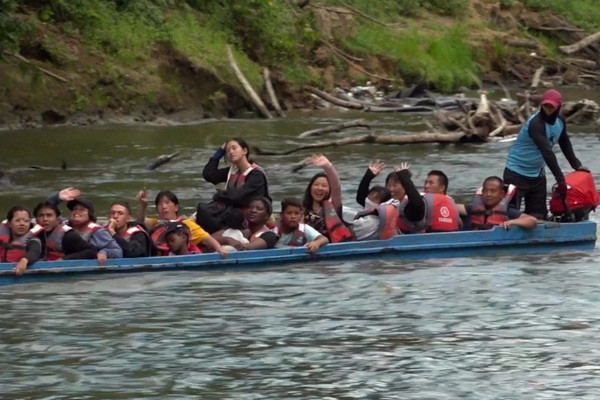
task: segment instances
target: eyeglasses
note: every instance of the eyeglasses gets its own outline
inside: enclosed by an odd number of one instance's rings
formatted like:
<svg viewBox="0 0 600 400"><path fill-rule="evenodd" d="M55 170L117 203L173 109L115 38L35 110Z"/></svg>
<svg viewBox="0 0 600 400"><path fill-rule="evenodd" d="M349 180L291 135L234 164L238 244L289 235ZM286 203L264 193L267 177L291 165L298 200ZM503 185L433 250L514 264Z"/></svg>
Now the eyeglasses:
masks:
<svg viewBox="0 0 600 400"><path fill-rule="evenodd" d="M31 223L31 219L19 218L12 220L16 223L22 223L29 224Z"/></svg>

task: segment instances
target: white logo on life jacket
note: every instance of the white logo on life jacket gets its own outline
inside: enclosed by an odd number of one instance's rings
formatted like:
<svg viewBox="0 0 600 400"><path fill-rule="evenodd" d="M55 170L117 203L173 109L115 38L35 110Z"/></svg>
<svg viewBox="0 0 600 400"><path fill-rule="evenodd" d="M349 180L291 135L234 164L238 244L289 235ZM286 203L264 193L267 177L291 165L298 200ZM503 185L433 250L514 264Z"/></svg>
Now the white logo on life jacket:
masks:
<svg viewBox="0 0 600 400"><path fill-rule="evenodd" d="M440 208L440 212L442 216L442 217L447 218L450 216L450 212L448 208L445 206L444 206Z"/></svg>

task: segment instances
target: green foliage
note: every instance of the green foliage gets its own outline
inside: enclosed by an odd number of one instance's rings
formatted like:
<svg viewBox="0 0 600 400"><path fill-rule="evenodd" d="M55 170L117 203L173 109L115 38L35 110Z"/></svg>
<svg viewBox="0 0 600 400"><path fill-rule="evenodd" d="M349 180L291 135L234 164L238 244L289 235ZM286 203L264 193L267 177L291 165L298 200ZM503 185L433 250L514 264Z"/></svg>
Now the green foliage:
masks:
<svg viewBox="0 0 600 400"><path fill-rule="evenodd" d="M464 15L468 8L469 2L468 0L427 0L423 5L432 12L437 13L441 15L446 15L450 16L459 17Z"/></svg>
<svg viewBox="0 0 600 400"><path fill-rule="evenodd" d="M439 90L447 91L462 85L471 85L476 81L477 65L469 47L465 42L467 35L466 29L461 27L452 28L439 37L429 34L418 29L408 29L401 32L394 31L378 26L362 27L354 36L343 41L344 46L352 53L357 55L378 54L391 60L398 66L398 73L407 81L413 83L423 81L432 82Z"/></svg>
<svg viewBox="0 0 600 400"><path fill-rule="evenodd" d="M473 58L471 50L464 40L468 35L464 28L459 26L453 28L440 38L432 41L427 49L427 53L431 58L432 62L428 65L428 80L432 81L440 90L447 91L460 86L470 86L475 83L476 78L478 71L477 65Z"/></svg>
<svg viewBox="0 0 600 400"><path fill-rule="evenodd" d="M469 0L380 0L376 1L370 0L328 0L326 4L341 6L347 4L358 10L370 16L385 22L392 23L398 22L399 16L415 17L423 10L442 15L457 16L463 16L468 7Z"/></svg>
<svg viewBox="0 0 600 400"><path fill-rule="evenodd" d="M22 28L16 19L11 14L16 5L15 0L0 0L0 58L4 56L4 51L14 51L18 43L18 34L21 32Z"/></svg>

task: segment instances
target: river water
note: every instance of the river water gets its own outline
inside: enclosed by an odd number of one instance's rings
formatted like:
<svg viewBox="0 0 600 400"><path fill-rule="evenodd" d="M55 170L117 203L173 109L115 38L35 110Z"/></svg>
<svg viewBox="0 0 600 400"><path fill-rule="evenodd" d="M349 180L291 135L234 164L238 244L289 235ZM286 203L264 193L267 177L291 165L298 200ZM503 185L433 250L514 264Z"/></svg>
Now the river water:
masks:
<svg viewBox="0 0 600 400"><path fill-rule="evenodd" d="M0 291L0 399L376 399L597 399L600 395L600 284L600 250L530 255L414 261L356 261L290 265L252 270L200 271L148 273L7 286ZM110 201L123 198L133 201L139 188L146 188L152 197L160 189L171 189L179 195L184 213L191 213L197 201L208 201L214 188L202 180L201 169L207 159L227 137L240 136L257 146L273 150L290 148L304 141L293 138L300 132L359 117L371 120L375 132L405 133L426 130L425 115L336 113L298 113L277 121L211 121L195 126L157 127L87 127L1 132L0 169L6 173L0 181L0 210L15 204L30 206L62 187L76 185L96 204L97 214L105 219ZM379 158L391 165L411 161L415 182L421 185L428 169L443 169L450 177L450 194L465 200L487 175L501 175L510 143L497 142L480 145L349 146L322 150L334 163L342 180L345 203L353 205L356 187L370 159ZM309 151L285 156L255 157L268 173L274 200L293 195L300 197L316 168L310 166L292 175L289 166L307 156ZM600 171L600 143L595 127L571 127L574 148L581 161L594 171L597 183ZM177 158L151 172L144 167L158 155L179 151ZM565 171L569 169L564 157L558 156Z"/></svg>

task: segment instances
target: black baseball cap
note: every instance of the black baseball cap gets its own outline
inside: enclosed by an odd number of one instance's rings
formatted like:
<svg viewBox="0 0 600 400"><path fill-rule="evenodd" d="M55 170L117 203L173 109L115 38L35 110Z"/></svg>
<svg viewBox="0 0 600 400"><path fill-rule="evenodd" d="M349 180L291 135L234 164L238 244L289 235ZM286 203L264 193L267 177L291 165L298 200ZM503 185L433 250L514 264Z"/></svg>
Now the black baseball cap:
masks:
<svg viewBox="0 0 600 400"><path fill-rule="evenodd" d="M165 238L171 233L176 232L183 230L189 237L189 231L186 225L182 222L172 222L167 225L165 230L163 234Z"/></svg>

